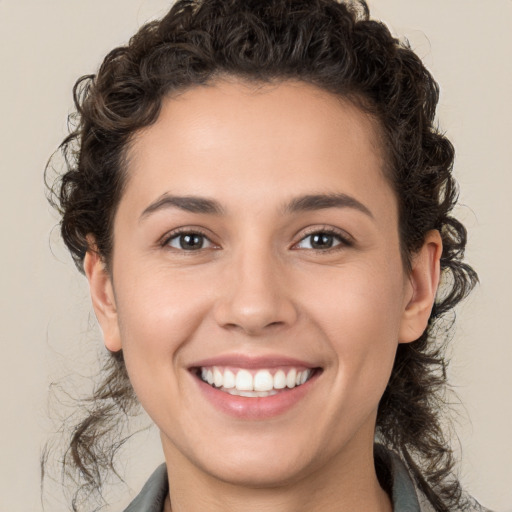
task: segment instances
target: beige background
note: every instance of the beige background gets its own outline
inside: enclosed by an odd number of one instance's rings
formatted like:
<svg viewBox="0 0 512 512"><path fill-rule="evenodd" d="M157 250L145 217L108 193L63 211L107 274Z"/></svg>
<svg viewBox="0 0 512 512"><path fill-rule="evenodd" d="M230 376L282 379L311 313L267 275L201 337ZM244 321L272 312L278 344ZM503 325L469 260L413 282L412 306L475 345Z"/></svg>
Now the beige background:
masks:
<svg viewBox="0 0 512 512"><path fill-rule="evenodd" d="M48 417L48 383L77 373L86 375L94 366L99 337L95 328L84 279L76 273L53 228L57 219L44 200L42 173L46 160L66 133L66 116L71 108L71 88L77 76L94 71L106 51L125 41L145 20L165 13L167 0L0 0L0 287L0 406L0 511L39 511L39 451L54 427ZM372 0L373 15L386 21L396 34L406 35L441 84L440 124L457 147L456 173L462 188L460 215L470 228L469 260L480 273L481 285L458 313L458 330L453 343L452 380L466 408L459 409L459 433L462 455L461 476L468 489L482 502L500 512L512 511L512 336L509 331L512 314L512 165L512 104L510 100L512 89L512 0ZM117 490L115 511L121 508L161 458L155 431L143 434L126 451L129 490ZM57 485L50 486L48 511L65 510ZM79 390L83 380L69 377L68 382Z"/></svg>

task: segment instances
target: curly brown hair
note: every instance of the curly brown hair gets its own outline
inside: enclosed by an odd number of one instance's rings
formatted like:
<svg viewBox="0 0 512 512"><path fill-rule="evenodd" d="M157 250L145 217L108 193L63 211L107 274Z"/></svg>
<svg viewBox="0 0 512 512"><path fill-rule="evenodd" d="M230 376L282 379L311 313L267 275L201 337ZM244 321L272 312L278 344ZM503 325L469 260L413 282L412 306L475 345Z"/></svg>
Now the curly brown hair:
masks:
<svg viewBox="0 0 512 512"><path fill-rule="evenodd" d="M417 484L437 511L464 510L465 497L453 472L454 456L441 424L445 402L446 366L445 348L453 307L469 293L478 280L475 271L463 261L467 233L463 225L450 215L457 199L457 187L452 174L454 151L451 143L435 126L435 111L439 94L438 85L408 44L394 38L384 24L371 19L365 1L301 0L178 0L164 19L145 24L126 46L115 48L105 58L97 74L81 77L74 87L75 128L60 146L67 168L58 181L49 184L51 201L61 215L61 234L79 270L83 272L83 260L88 248L87 236L92 234L108 269L112 248L112 225L126 178L125 155L134 133L156 121L165 96L227 76L263 83L298 79L349 100L378 120L387 157L386 174L398 197L402 258L407 269L429 230L439 230L443 241L441 287L424 334L413 343L399 345L391 377L378 408L377 439L401 455L411 470ZM100 383L87 403L87 415L75 428L64 461L64 473L76 472L77 489L72 506L74 511L89 494L101 491L104 472L115 471L113 457L121 443L116 436L118 414L130 415L137 403L125 370L122 353L109 354Z"/></svg>

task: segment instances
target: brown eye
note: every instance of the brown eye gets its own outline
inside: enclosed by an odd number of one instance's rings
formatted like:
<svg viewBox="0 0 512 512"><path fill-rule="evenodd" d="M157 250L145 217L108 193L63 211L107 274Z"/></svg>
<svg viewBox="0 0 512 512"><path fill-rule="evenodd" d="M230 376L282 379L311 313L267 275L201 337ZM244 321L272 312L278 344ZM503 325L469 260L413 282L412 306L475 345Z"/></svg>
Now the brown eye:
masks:
<svg viewBox="0 0 512 512"><path fill-rule="evenodd" d="M335 239L333 235L324 233L318 233L310 236L311 240L310 244L311 244L312 248L317 249L323 249L330 248L335 244Z"/></svg>
<svg viewBox="0 0 512 512"><path fill-rule="evenodd" d="M314 250L328 250L340 245L351 245L340 234L323 231L318 231L305 236L296 246L296 248Z"/></svg>
<svg viewBox="0 0 512 512"><path fill-rule="evenodd" d="M212 243L203 235L199 233L188 232L186 233L181 233L174 236L168 240L167 245L176 249L188 251L195 251L206 248L212 246Z"/></svg>

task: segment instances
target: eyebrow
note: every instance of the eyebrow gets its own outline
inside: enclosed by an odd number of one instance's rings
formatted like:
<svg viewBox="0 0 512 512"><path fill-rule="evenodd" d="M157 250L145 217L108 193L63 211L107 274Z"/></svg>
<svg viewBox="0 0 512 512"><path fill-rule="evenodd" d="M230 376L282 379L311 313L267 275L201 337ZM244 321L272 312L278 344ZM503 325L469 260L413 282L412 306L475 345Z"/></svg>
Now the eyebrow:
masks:
<svg viewBox="0 0 512 512"><path fill-rule="evenodd" d="M362 203L353 197L349 195L341 193L335 194L313 194L296 197L283 207L283 212L288 214L293 213L332 208L350 208L355 209L363 213L372 218L374 218L370 210ZM140 219L141 220L153 213L162 210L170 208L176 208L193 213L221 215L224 213L224 209L218 201L212 199L196 196L178 196L165 194L148 206L141 214Z"/></svg>
<svg viewBox="0 0 512 512"><path fill-rule="evenodd" d="M335 194L317 194L301 196L293 199L285 208L285 212L290 213L309 211L332 208L350 208L355 209L363 213L372 218L374 217L370 210L362 203L353 197L349 195L341 193Z"/></svg>
<svg viewBox="0 0 512 512"><path fill-rule="evenodd" d="M157 211L170 208L176 208L193 213L221 215L224 212L222 206L216 201L211 199L195 196L178 196L165 194L148 206L142 213L140 217L140 220Z"/></svg>

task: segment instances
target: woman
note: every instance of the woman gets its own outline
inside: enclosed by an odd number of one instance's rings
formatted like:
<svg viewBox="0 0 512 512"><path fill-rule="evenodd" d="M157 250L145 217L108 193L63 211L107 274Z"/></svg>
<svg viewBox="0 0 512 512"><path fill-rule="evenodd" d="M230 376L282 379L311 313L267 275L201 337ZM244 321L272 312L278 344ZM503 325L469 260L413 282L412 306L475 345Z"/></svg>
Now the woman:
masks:
<svg viewBox="0 0 512 512"><path fill-rule="evenodd" d="M101 470L110 468L118 439L104 451L118 414L129 414L139 401L160 430L165 461L127 511L306 510L436 511L481 509L464 495L452 472L453 458L441 427L442 394L446 380L442 338L444 316L475 286L476 273L462 261L466 240L465 228L450 215L457 196L452 175L453 147L433 124L439 88L414 52L393 38L383 24L370 20L366 4L297 0L186 0L177 2L166 17L143 27L127 45L108 54L96 76L83 77L75 87L78 127L61 145L69 168L55 188L64 239L78 267L89 279L93 304L110 357L86 418L77 426L65 462L65 471L75 468L82 479L72 506L79 510L84 498L101 489Z"/></svg>

